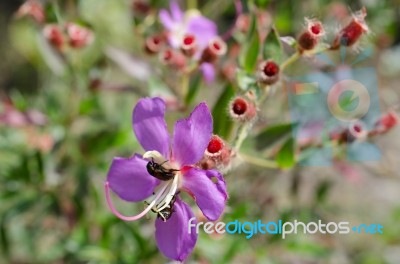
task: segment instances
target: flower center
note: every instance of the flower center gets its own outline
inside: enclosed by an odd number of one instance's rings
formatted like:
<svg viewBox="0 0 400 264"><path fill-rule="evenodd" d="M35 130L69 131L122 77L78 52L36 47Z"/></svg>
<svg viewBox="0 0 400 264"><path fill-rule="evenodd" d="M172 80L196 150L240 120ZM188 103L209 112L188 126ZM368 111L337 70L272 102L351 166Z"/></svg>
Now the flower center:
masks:
<svg viewBox="0 0 400 264"><path fill-rule="evenodd" d="M242 98L237 98L233 103L233 112L238 115L242 115L246 112L247 108L247 102Z"/></svg>
<svg viewBox="0 0 400 264"><path fill-rule="evenodd" d="M316 35L320 34L321 30L321 25L319 24L315 24L311 26L311 32Z"/></svg>
<svg viewBox="0 0 400 264"><path fill-rule="evenodd" d="M215 136L213 136L210 141L207 148L207 151L212 154L219 152L222 148L223 147L223 143L221 139L219 137Z"/></svg>
<svg viewBox="0 0 400 264"><path fill-rule="evenodd" d="M269 76L270 77L274 76L275 75L279 72L279 68L277 64L271 61L270 61L265 64L267 65L265 65L263 70L265 75Z"/></svg>
<svg viewBox="0 0 400 264"><path fill-rule="evenodd" d="M157 151L147 151L143 156L144 159L151 159L147 165L147 169L150 175L153 176L162 181L155 189L153 195L148 199L155 202L151 208L153 212L157 213L158 217L162 218L164 222L169 219L173 212L173 205L175 201L176 197L176 193L178 189L180 181L181 175L180 171L177 167L177 165L167 160ZM151 205L151 203L146 201L146 204Z"/></svg>

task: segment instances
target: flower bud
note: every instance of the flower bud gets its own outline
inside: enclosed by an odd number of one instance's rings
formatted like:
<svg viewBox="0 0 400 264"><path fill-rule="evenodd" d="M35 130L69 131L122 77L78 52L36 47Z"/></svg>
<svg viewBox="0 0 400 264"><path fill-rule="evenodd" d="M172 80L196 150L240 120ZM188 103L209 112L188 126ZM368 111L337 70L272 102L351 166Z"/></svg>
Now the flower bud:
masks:
<svg viewBox="0 0 400 264"><path fill-rule="evenodd" d="M163 47L164 41L161 36L152 36L145 39L145 51L149 54L155 54L160 52L162 47Z"/></svg>
<svg viewBox="0 0 400 264"><path fill-rule="evenodd" d="M93 32L86 28L73 23L67 23L66 28L67 34L69 38L69 44L74 48L82 48L92 43L94 39Z"/></svg>
<svg viewBox="0 0 400 264"><path fill-rule="evenodd" d="M61 50L63 46L65 41L63 33L62 34L61 28L57 25L51 24L47 24L43 29L43 34L44 36L52 46L59 50Z"/></svg>
<svg viewBox="0 0 400 264"><path fill-rule="evenodd" d="M375 124L374 131L373 129L372 134L382 134L387 132L399 124L399 118L397 114L393 111L390 111L382 116Z"/></svg>
<svg viewBox="0 0 400 264"><path fill-rule="evenodd" d="M228 167L230 164L232 156L232 151L224 141L217 135L213 135L210 140L208 145L205 151L203 159L199 162L199 166L204 169L211 169L216 168L220 169Z"/></svg>
<svg viewBox="0 0 400 264"><path fill-rule="evenodd" d="M321 38L324 34L324 30L323 26L321 22L316 20L312 20L306 19L306 30L302 33L298 39L299 51L306 50L312 50L318 43Z"/></svg>
<svg viewBox="0 0 400 264"><path fill-rule="evenodd" d="M17 17L29 16L39 23L43 23L45 20L45 16L43 7L39 1L33 0L28 0L19 8L16 14Z"/></svg>
<svg viewBox="0 0 400 264"><path fill-rule="evenodd" d="M364 123L360 121L358 121L349 125L347 132L348 134L347 141L350 142L356 141L359 140L363 140L367 137L368 133L368 132Z"/></svg>
<svg viewBox="0 0 400 264"><path fill-rule="evenodd" d="M244 33L246 33L250 27L251 19L251 17L247 14L240 14L237 18L235 24L235 28L241 32Z"/></svg>
<svg viewBox="0 0 400 264"><path fill-rule="evenodd" d="M204 50L201 58L201 62L212 62L216 61L216 59L226 54L227 50L227 45L221 38L217 37L213 39L209 42L209 43L205 50Z"/></svg>
<svg viewBox="0 0 400 264"><path fill-rule="evenodd" d="M186 63L186 60L183 54L179 52L177 52L169 48L160 53L160 60L163 64L172 66L176 68L180 69L184 67Z"/></svg>
<svg viewBox="0 0 400 264"><path fill-rule="evenodd" d="M333 43L332 48L333 49L337 49L341 45L347 46L348 47L354 45L362 35L364 33L370 32L369 31L369 29L365 22L365 18L367 14L366 9L364 6L360 11L353 15L353 17L351 21L347 26L340 30Z"/></svg>
<svg viewBox="0 0 400 264"><path fill-rule="evenodd" d="M231 117L241 122L247 122L255 118L257 114L257 110L255 104L247 99L239 96L232 100L229 106L229 112Z"/></svg>
<svg viewBox="0 0 400 264"><path fill-rule="evenodd" d="M268 60L263 62L259 65L258 77L259 75L259 81L264 84L269 85L276 83L279 79L279 73L280 69L278 65L273 61L272 60Z"/></svg>
<svg viewBox="0 0 400 264"><path fill-rule="evenodd" d="M193 56L197 50L197 46L198 48L196 37L192 34L188 34L183 37L181 45L181 49L183 53L184 54L189 57Z"/></svg>
<svg viewBox="0 0 400 264"><path fill-rule="evenodd" d="M136 14L143 15L147 15L151 10L151 6L149 4L142 0L133 0L132 7L133 10L136 16Z"/></svg>

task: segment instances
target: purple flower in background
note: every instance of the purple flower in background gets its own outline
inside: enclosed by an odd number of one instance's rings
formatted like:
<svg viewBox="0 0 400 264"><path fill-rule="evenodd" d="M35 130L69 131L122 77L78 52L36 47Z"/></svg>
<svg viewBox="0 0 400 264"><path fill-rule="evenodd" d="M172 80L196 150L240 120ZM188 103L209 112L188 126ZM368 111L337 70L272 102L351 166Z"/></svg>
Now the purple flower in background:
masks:
<svg viewBox="0 0 400 264"><path fill-rule="evenodd" d="M170 6L170 12L164 9L161 10L159 14L160 21L168 32L168 41L173 48L179 48L181 45L185 35L190 34L195 36L198 47L198 51L195 57L200 57L201 52L205 49L210 42L218 36L217 27L213 21L201 15L201 13L197 10L190 10L183 13L176 1L171 1ZM212 64L207 63L203 63L201 68L204 78L208 83L213 81L215 76L215 70Z"/></svg>
<svg viewBox="0 0 400 264"><path fill-rule="evenodd" d="M198 105L187 119L178 120L175 124L173 138L170 137L164 117L165 113L165 102L159 98L146 98L140 100L134 109L132 119L134 132L138 140L146 152L143 156L136 154L129 158L115 157L109 170L105 187L107 202L112 212L121 219L127 221L134 221L144 216L151 210L157 214L155 235L158 247L163 254L169 258L179 261L184 261L192 251L197 241L197 235L194 228L189 235L188 228L188 222L194 215L190 207L179 197L179 191L185 191L192 197L207 219L214 221L220 217L224 210L227 198L226 185L222 175L217 170L201 170L194 165L201 160L211 138L213 129L212 117L206 104L202 103ZM131 202L146 200L147 208L141 213L135 216L124 216L115 209L110 198L109 187L122 199Z"/></svg>

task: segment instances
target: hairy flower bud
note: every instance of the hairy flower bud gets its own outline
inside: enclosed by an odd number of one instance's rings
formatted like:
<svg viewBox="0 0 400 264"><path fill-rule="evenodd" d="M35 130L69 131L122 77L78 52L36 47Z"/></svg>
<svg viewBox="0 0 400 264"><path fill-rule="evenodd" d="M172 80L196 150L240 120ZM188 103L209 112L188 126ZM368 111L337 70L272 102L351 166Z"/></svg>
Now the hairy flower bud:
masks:
<svg viewBox="0 0 400 264"><path fill-rule="evenodd" d="M160 60L163 64L172 66L176 68L180 69L184 67L186 63L186 60L183 54L179 52L177 52L169 48L160 53Z"/></svg>
<svg viewBox="0 0 400 264"><path fill-rule="evenodd" d="M321 22L317 20L312 20L306 19L306 28L304 32L302 33L298 39L299 51L306 50L312 50L318 43L321 38L325 33L323 26Z"/></svg>
<svg viewBox="0 0 400 264"><path fill-rule="evenodd" d="M332 49L337 49L340 45L349 46L347 47L354 45L359 39L362 35L364 33L370 32L369 31L369 29L365 22L365 18L367 14L366 8L364 6L362 9L354 14L352 19L350 23L345 27L341 29L337 36L336 36L332 45Z"/></svg>
<svg viewBox="0 0 400 264"><path fill-rule="evenodd" d="M198 47L197 42L195 35L191 34L188 34L184 36L182 40L181 47L182 53L189 57L193 56L197 50Z"/></svg>
<svg viewBox="0 0 400 264"><path fill-rule="evenodd" d="M74 48L82 48L92 43L94 39L94 37L92 31L86 28L73 23L68 23L67 22L66 27L67 34L69 38L69 44Z"/></svg>
<svg viewBox="0 0 400 264"><path fill-rule="evenodd" d="M272 60L268 60L261 63L260 62L258 73L258 78L261 83L269 85L276 83L279 79L279 75L280 69L278 65L273 61Z"/></svg>
<svg viewBox="0 0 400 264"><path fill-rule="evenodd" d="M17 17L29 16L39 23L43 23L45 20L45 15L43 7L39 1L33 0L28 0L19 8L16 14Z"/></svg>
<svg viewBox="0 0 400 264"><path fill-rule="evenodd" d="M349 142L351 142L359 140L363 140L367 137L368 133L364 123L360 121L357 121L357 122L350 124L347 131L348 135L347 140Z"/></svg>
<svg viewBox="0 0 400 264"><path fill-rule="evenodd" d="M203 159L199 163L200 167L207 170L216 168L220 169L227 168L230 164L232 157L232 151L229 147L226 142L217 135L213 135L210 140L208 145L205 151Z"/></svg>
<svg viewBox="0 0 400 264"><path fill-rule="evenodd" d="M233 100L231 102L229 106L229 110L230 116L236 120L243 122L247 122L252 120L256 117L257 113L256 105L251 101L243 97L238 96Z"/></svg>
<svg viewBox="0 0 400 264"><path fill-rule="evenodd" d="M155 54L160 52L163 46L164 42L163 38L159 36L152 36L145 39L145 51L149 54Z"/></svg>
<svg viewBox="0 0 400 264"><path fill-rule="evenodd" d="M371 131L371 134L383 134L387 132L396 126L399 125L400 121L399 117L398 116L394 111L390 111L382 116L375 124L374 129L375 130Z"/></svg>
<svg viewBox="0 0 400 264"><path fill-rule="evenodd" d="M212 62L216 61L216 59L226 54L227 50L227 46L226 43L220 38L218 37L211 40L206 48L203 52L201 57L201 61L204 62Z"/></svg>
<svg viewBox="0 0 400 264"><path fill-rule="evenodd" d="M65 39L61 29L58 25L52 24L47 24L43 29L43 34L44 36L53 47L59 50L61 50L65 42Z"/></svg>

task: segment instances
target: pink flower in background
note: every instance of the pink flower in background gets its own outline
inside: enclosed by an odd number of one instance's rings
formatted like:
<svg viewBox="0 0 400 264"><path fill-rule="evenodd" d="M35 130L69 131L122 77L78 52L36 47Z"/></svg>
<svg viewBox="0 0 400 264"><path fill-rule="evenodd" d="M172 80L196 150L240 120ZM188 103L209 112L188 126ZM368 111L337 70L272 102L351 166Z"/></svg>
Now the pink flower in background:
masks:
<svg viewBox="0 0 400 264"><path fill-rule="evenodd" d="M86 28L73 23L67 23L66 28L67 34L69 38L69 44L74 48L82 48L92 43L94 39L94 36L92 31Z"/></svg>
<svg viewBox="0 0 400 264"><path fill-rule="evenodd" d="M181 198L178 192L183 191L192 196L206 218L213 222L220 217L224 210L227 198L226 186L222 175L217 170L204 170L195 166L202 158L209 144L212 135L213 123L210 111L205 103L201 103L196 107L188 118L179 120L175 123L173 138L170 137L164 117L165 113L165 102L159 98L146 98L139 100L133 112L132 122L134 132L138 140L146 152L143 156L136 154L130 158L114 158L108 173L105 189L108 204L112 212L121 219L127 221L135 221L147 214L151 210L157 213L156 228L155 234L158 247L163 254L169 258L179 261L184 261L192 251L197 241L197 234L194 229L189 235L188 230L188 222L194 215L190 207ZM112 204L109 192L110 187L121 199L131 202L138 202L146 199L147 208L140 214L128 217L119 213Z"/></svg>
<svg viewBox="0 0 400 264"><path fill-rule="evenodd" d="M210 42L218 37L217 26L213 21L201 15L201 13L197 10L190 10L183 13L176 1L171 1L170 6L170 12L164 9L160 10L159 16L160 20L167 32L167 38L169 43L172 47L177 49L181 47L185 36L190 35L194 37L197 45L197 51L195 56L199 58L202 52L206 49ZM206 82L212 82L215 77L215 70L213 64L204 61L200 67Z"/></svg>

